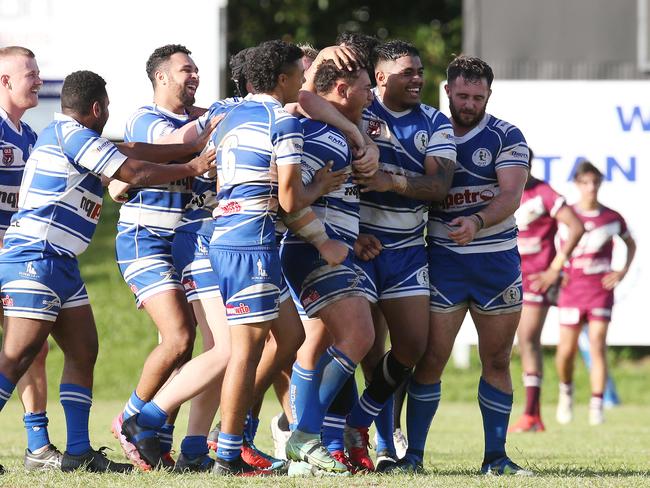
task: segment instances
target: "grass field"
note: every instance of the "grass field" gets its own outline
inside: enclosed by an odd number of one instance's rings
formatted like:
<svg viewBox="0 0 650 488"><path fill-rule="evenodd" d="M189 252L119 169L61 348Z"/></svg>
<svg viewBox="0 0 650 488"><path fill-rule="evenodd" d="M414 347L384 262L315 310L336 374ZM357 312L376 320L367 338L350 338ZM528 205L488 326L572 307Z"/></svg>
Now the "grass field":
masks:
<svg viewBox="0 0 650 488"><path fill-rule="evenodd" d="M0 416L0 461L11 471L0 478L0 486L132 486L136 485L189 486L244 484L249 485L272 483L286 486L484 486L650 486L650 428L647 423L650 401L650 390L647 386L650 375L650 362L629 357L629 351L610 351L612 372L625 405L607 412L607 423L599 428L588 427L586 405L589 396L587 374L582 364L577 367L576 420L572 426L562 427L554 422L554 405L557 395L557 381L552 364L552 355L548 353L543 399L548 432L536 435L514 435L509 437L508 450L515 461L536 471L540 475L533 479L486 479L476 475L481 459L483 442L480 415L475 399L480 368L475 352L469 370L459 370L450 366L443 379L443 400L428 441L425 465L431 472L426 476L381 477L376 475L341 479L291 480L287 479L217 480L207 475L188 475L180 477L164 473L138 473L129 476L67 475L60 473L28 474L21 468L26 436L21 421L22 409L15 394ZM114 258L114 239L117 210L115 205L106 200L101 224L90 248L81 258L82 274L87 284L100 336L100 352L95 374L94 403L91 419L91 438L95 447L106 445L116 450L108 456L121 460L120 448L109 432L110 420L121 408L136 384L145 357L157 341L155 329L145 313L136 310L130 292L120 277ZM65 447L64 419L58 398L58 381L62 366L62 353L53 343L48 362L50 393L49 417L52 441L60 447ZM258 446L264 449L272 447L267 422L278 410L277 402L269 396L263 408ZM521 365L515 355L513 362L515 397L513 420L522 411ZM187 408L182 408L175 439L178 444L185 431Z"/></svg>

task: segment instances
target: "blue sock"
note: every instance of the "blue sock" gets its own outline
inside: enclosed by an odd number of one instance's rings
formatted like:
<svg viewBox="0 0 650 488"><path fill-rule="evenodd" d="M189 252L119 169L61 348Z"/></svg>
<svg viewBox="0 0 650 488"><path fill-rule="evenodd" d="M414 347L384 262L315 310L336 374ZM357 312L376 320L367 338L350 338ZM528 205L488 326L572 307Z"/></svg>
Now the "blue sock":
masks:
<svg viewBox="0 0 650 488"><path fill-rule="evenodd" d="M186 457L191 459L208 454L207 436L186 436L181 443L181 453Z"/></svg>
<svg viewBox="0 0 650 488"><path fill-rule="evenodd" d="M16 385L10 382L5 376L0 373L0 412L4 406L11 396L16 386Z"/></svg>
<svg viewBox="0 0 650 488"><path fill-rule="evenodd" d="M75 384L60 384L60 402L63 407L66 420L67 434L67 440L66 451L72 455L80 455L85 453L91 448L89 438L88 426L90 410L92 403L92 390Z"/></svg>
<svg viewBox="0 0 650 488"><path fill-rule="evenodd" d="M243 442L243 435L237 435L220 432L218 438L217 457L231 462L240 456L241 449Z"/></svg>
<svg viewBox="0 0 650 488"><path fill-rule="evenodd" d="M421 463L423 459L426 441L430 426L439 404L441 396L441 383L429 384L422 384L418 383L412 378L409 383L408 387L407 414L406 418L407 422L407 427L408 447L406 456Z"/></svg>
<svg viewBox="0 0 650 488"><path fill-rule="evenodd" d="M304 416L309 416L318 412L308 411L306 407L309 398L312 398L318 394L317 370L309 370L302 368L296 361L292 369L292 373L290 383L290 404L294 423L290 424L290 430L293 431L302 420Z"/></svg>
<svg viewBox="0 0 650 488"><path fill-rule="evenodd" d="M326 351L319 361L318 368L320 372L320 378L318 390L319 394L320 412L319 414L320 422L317 433L319 431L327 411L340 390L343 386L354 373L357 365L341 351L331 345Z"/></svg>
<svg viewBox="0 0 650 488"><path fill-rule="evenodd" d="M164 426L168 416L168 414L163 410L153 401L145 403L137 417L137 424L143 427L158 431Z"/></svg>
<svg viewBox="0 0 650 488"><path fill-rule="evenodd" d="M27 412L24 416L24 425L26 430L28 447L29 451L33 452L41 448L50 444L50 442L47 427L49 422L47 417L46 412L36 413Z"/></svg>
<svg viewBox="0 0 650 488"><path fill-rule="evenodd" d="M245 418L243 436L245 441L253 445L259 424L259 418L253 418L252 410L249 410Z"/></svg>
<svg viewBox="0 0 650 488"><path fill-rule="evenodd" d="M505 449L506 437L510 414L513 402L513 395L505 393L490 385L481 377L478 390L478 397L479 405L483 420L484 433L485 439L485 448L484 463L493 461L506 455Z"/></svg>
<svg viewBox="0 0 650 488"><path fill-rule="evenodd" d="M141 410L147 402L139 398L134 389L128 401L125 405L122 416L123 420L125 420L138 413L140 413Z"/></svg>
<svg viewBox="0 0 650 488"><path fill-rule="evenodd" d="M323 421L321 436L322 444L327 448L329 452L340 451L344 451L344 430L346 421L346 417L342 415L327 413Z"/></svg>
<svg viewBox="0 0 650 488"><path fill-rule="evenodd" d="M369 427L384 407L384 405L377 403L371 398L366 389L353 408L348 418L347 422L351 427L365 428Z"/></svg>
<svg viewBox="0 0 650 488"><path fill-rule="evenodd" d="M173 439L174 425L172 424L165 423L161 428L156 431L160 441L161 453L162 454L171 452L173 444Z"/></svg>
<svg viewBox="0 0 650 488"><path fill-rule="evenodd" d="M392 395L384 406L384 407L374 420L377 434L377 439L376 452L384 451L390 455L394 456L396 452L393 438L394 424L394 398Z"/></svg>

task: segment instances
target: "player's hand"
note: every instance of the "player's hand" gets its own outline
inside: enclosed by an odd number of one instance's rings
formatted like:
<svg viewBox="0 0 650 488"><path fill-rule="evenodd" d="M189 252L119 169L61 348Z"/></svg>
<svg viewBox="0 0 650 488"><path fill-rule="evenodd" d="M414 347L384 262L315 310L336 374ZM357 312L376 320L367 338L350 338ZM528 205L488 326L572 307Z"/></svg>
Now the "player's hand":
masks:
<svg viewBox="0 0 650 488"><path fill-rule="evenodd" d="M319 190L319 195L322 196L337 190L343 185L348 178L348 169L346 168L336 171L332 171L333 161L328 161L326 165L315 173L311 183L316 185Z"/></svg>
<svg viewBox="0 0 650 488"><path fill-rule="evenodd" d="M348 255L349 249L343 242L333 239L328 239L318 246L318 250L322 258L331 266L335 266L344 262Z"/></svg>
<svg viewBox="0 0 650 488"><path fill-rule="evenodd" d="M557 284L561 274L561 270L558 270L550 267L542 272L529 275L531 290L538 293L544 293L550 288L554 285Z"/></svg>
<svg viewBox="0 0 650 488"><path fill-rule="evenodd" d="M209 119L207 123L203 130L192 143L193 147L192 153L200 153L206 146L213 132L219 123L225 116L224 114L220 114L216 116Z"/></svg>
<svg viewBox="0 0 650 488"><path fill-rule="evenodd" d="M364 193L372 191L382 192L391 191L393 188L393 181L390 174L383 171L376 171L372 176L354 175L353 178L353 182L361 186L360 191Z"/></svg>
<svg viewBox="0 0 650 488"><path fill-rule="evenodd" d="M131 186L130 184L123 182L119 180L114 179L109 182L108 187L108 191L111 199L118 203L124 203L128 201L128 195L127 193Z"/></svg>
<svg viewBox="0 0 650 488"><path fill-rule="evenodd" d="M216 150L213 148L196 157L187 163L186 164L191 168L193 172L193 176L197 176L202 175L207 172L215 168Z"/></svg>
<svg viewBox="0 0 650 488"><path fill-rule="evenodd" d="M450 222L451 226L457 227L456 229L448 233L448 237L459 245L463 246L468 244L473 241L479 229L479 225L476 219L469 216L462 216L454 219Z"/></svg>
<svg viewBox="0 0 650 488"><path fill-rule="evenodd" d="M607 290L613 290L620 282L625 276L625 272L621 271L611 271L604 276L601 281L603 287Z"/></svg>
<svg viewBox="0 0 650 488"><path fill-rule="evenodd" d="M362 177L372 177L377 171L379 167L379 148L374 144L365 145L365 151L361 154L355 154L355 158L353 161L352 165L354 173Z"/></svg>
<svg viewBox="0 0 650 488"><path fill-rule="evenodd" d="M365 261L370 261L380 254L382 250L381 242L374 236L370 234L359 234L357 240L355 241L354 248L355 255L359 258Z"/></svg>
<svg viewBox="0 0 650 488"><path fill-rule="evenodd" d="M323 61L332 60L338 69L346 69L349 71L353 71L365 67L362 57L355 49L345 46L330 46L321 50L314 61L313 66L318 67Z"/></svg>

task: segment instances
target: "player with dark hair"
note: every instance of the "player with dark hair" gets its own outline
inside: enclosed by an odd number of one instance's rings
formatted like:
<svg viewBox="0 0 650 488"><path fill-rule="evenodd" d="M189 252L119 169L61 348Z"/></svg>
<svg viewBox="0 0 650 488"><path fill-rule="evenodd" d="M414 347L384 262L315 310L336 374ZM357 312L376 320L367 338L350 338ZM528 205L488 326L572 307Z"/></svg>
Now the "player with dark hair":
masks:
<svg viewBox="0 0 650 488"><path fill-rule="evenodd" d="M517 331L519 348L524 372L523 379L526 395L526 404L523 416L509 428L509 432L543 432L545 428L541 418L540 399L543 367L540 337L549 307L556 304L562 269L567 258L575 247L584 231L582 224L571 207L565 204L565 199L557 193L546 183L532 176L529 172L520 207L515 213L518 230L518 247L522 262L521 266L523 282L523 308ZM555 239L559 224L567 228L567 238L561 249L556 253ZM533 159L533 154L530 150L530 163Z"/></svg>
<svg viewBox="0 0 650 488"><path fill-rule="evenodd" d="M579 200L572 208L584 226L585 231L570 257L565 269L567 284L561 288L559 300L560 335L556 356L556 365L560 382L560 389L556 416L559 423L566 424L573 420L573 370L579 335L584 325L588 325L588 330L591 358L590 378L591 386L591 398L589 408L589 424L598 425L604 422L603 399L607 378L606 338L614 301L614 289L627 274L636 253L636 243L629 232L625 221L619 213L603 205L598 199L598 194L603 178L602 172L590 162L584 160L575 170L573 178L580 194ZM614 237L619 236L627 248L626 262L622 270L611 269ZM561 242L567 242L569 238L561 228Z"/></svg>
<svg viewBox="0 0 650 488"><path fill-rule="evenodd" d="M67 446L60 465L63 471L77 470L125 472L133 469L130 465L110 462L103 452L91 449L88 432L88 422L92 398L93 370L98 350L97 333L85 286L80 276L77 258L89 244L101 213L103 192L102 179L115 177L133 184L157 184L203 173L211 167L214 154L208 154L182 165L158 165L138 160L144 158L161 163L192 152L186 144L165 147L128 143L117 146L100 135L108 119L108 100L104 80L97 74L87 71L78 71L67 76L62 87L61 104L63 111L41 134L25 167L25 183L21 188L19 207L5 236L4 247L0 252L0 285L5 311L5 332L0 361L0 409L9 398L18 380L30 365L50 333L64 352L64 366L60 389L60 396L67 423Z"/></svg>
<svg viewBox="0 0 650 488"><path fill-rule="evenodd" d="M519 205L528 173L529 151L522 133L514 126L485 112L491 94L492 68L477 57L459 56L448 65L446 87L458 156L452 186L444 200L430 209L427 235L431 286L429 334L426 351L417 366L408 386L407 425L409 446L405 457L397 464L400 470L421 471L427 434L441 397L441 377L460 327L469 310L477 330L482 370L478 391L478 399L483 421L485 449L481 471L486 474L532 474L511 461L505 450L506 434L513 400L510 370L510 354L520 315L522 296L520 258L517 249L517 231L514 214Z"/></svg>
<svg viewBox="0 0 650 488"><path fill-rule="evenodd" d="M123 410L113 421L112 429L128 458L143 470L151 468L139 458L137 451L120 435L122 423L140 410L146 401L150 401L174 370L189 359L195 336L194 320L186 301L177 271L173 264L171 246L175 227L181 219L183 210L191 198L191 179L187 178L162 185L147 187L127 188L117 226L116 255L121 274L133 293L138 308L145 308L158 330L160 342L146 359L137 385ZM154 142L163 143L164 137L191 121L190 111L195 101L194 96L199 85L198 69L184 46L173 44L157 48L146 62L146 73L154 85L153 104L141 107L127 120L124 141ZM158 432L163 446L163 462L170 468L174 462L170 455L175 416L175 411L166 425ZM109 188L112 194L125 192L119 181L114 181ZM200 151L206 142L197 137L196 151Z"/></svg>
<svg viewBox="0 0 650 488"><path fill-rule="evenodd" d="M380 169L371 178L359 177L354 180L362 185L360 234L360 241L373 242L381 251L371 260L359 262L363 272L363 285L368 298L385 317L391 339L391 349L375 364L367 366L373 369L369 384L347 418L346 445L352 463L363 469L373 470L374 466L367 452L369 426L391 398L394 392L408 377L424 351L428 332L426 327L429 286L427 256L423 237L425 204L442 200L447 193L452 178L456 155L451 125L446 117L436 109L421 103L420 95L424 80L424 70L417 49L405 41L391 41L375 48L375 72L377 83L374 102L363 114L362 128L380 148Z"/></svg>

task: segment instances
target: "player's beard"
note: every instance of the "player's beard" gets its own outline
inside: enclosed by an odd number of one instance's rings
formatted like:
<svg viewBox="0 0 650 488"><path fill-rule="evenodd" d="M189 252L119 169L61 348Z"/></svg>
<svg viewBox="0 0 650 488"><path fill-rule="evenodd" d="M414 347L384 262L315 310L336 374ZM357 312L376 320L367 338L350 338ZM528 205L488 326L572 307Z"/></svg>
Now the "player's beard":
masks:
<svg viewBox="0 0 650 488"><path fill-rule="evenodd" d="M486 111L486 107L485 106L479 111L470 120L463 119L463 115L467 116L467 113L463 114L463 113L456 109L451 100L449 100L449 105L450 111L452 118L457 125L462 127L471 128L475 126L482 120L485 115Z"/></svg>
<svg viewBox="0 0 650 488"><path fill-rule="evenodd" d="M192 94L188 93L185 87L181 90L180 99L181 101L185 107L190 107L194 105L195 101L195 96Z"/></svg>

